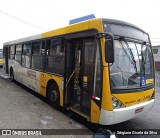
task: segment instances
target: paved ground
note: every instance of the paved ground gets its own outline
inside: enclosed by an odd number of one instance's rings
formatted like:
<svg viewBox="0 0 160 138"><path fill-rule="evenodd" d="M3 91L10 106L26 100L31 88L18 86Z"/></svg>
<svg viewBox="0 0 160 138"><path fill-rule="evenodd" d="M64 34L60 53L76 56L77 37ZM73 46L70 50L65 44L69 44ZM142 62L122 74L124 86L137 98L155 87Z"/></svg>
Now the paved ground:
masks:
<svg viewBox="0 0 160 138"><path fill-rule="evenodd" d="M50 106L46 103L44 98L38 95L33 93L32 91L17 83L10 82L9 80L2 77L1 78L2 70L1 68L0 71L0 129L4 129L8 128L9 129L73 129L77 128L78 129L82 129L87 127L88 129L92 129L92 128L91 124L87 122L87 121L80 117L77 118L74 114L66 113L63 112L55 109ZM152 110L148 113L144 115L125 122L115 125L110 126L106 126L103 128L110 129L160 129L160 88L157 88L157 90L155 104ZM63 137L72 138L81 137L85 137L83 136L68 135L66 136L60 136ZM131 137L144 137L143 135L139 136L135 135L137 136L129 136ZM144 136L149 138L154 136L146 136ZM87 137L93 137L91 136L84 136ZM56 136L50 136L53 137L58 137ZM128 137L128 136L122 136L124 137ZM102 126L97 126L100 127Z"/></svg>
<svg viewBox="0 0 160 138"><path fill-rule="evenodd" d="M24 90L24 87L17 83L10 82L8 79L4 79L3 77L0 77L0 129L52 129L76 129L74 128L81 129L86 127L81 124L80 124L69 117L62 112L53 108L46 103L44 98L38 95L33 95L34 93L30 90L26 88ZM72 138L81 137L79 136L75 136L69 135L67 136L62 136L60 137ZM56 136L51 136L54 137L58 137ZM90 137L92 136L88 136L86 137ZM0 74L1 76L1 71Z"/></svg>

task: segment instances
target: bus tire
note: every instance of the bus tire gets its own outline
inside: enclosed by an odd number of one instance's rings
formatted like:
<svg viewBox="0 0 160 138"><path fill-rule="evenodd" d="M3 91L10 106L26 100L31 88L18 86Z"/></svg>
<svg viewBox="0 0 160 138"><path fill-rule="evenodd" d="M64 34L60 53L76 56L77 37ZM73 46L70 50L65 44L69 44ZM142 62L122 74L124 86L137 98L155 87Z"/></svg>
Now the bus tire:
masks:
<svg viewBox="0 0 160 138"><path fill-rule="evenodd" d="M48 102L51 106L55 107L59 107L60 105L60 92L59 94L58 86L56 84L52 83L48 86L47 95Z"/></svg>
<svg viewBox="0 0 160 138"><path fill-rule="evenodd" d="M10 79L13 83L14 79L14 72L12 68L10 70Z"/></svg>

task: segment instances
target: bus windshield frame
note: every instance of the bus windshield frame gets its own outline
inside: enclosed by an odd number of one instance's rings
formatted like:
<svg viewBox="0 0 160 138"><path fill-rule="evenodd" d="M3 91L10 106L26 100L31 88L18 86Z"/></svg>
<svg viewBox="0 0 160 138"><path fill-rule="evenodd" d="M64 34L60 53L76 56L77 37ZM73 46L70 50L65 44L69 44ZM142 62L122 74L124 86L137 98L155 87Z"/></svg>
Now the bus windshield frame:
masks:
<svg viewBox="0 0 160 138"><path fill-rule="evenodd" d="M115 62L109 67L110 69L111 89L129 89L145 87L154 84L153 81L150 83L146 83L146 81L150 79L154 79L153 59L151 49L149 45L144 45L139 43L131 42L126 42L118 40L114 40L115 42ZM128 48L126 43L128 43L128 46L131 48Z"/></svg>
<svg viewBox="0 0 160 138"><path fill-rule="evenodd" d="M149 42L149 38L148 34L134 27L122 25L112 24L106 24L104 21L104 31L112 33L114 36L114 41L115 45L114 46L115 60L113 64L109 66L110 74L110 84L112 93L117 92L128 92L126 91L134 92L135 89L139 89L143 88L154 87L154 68L153 55L151 47L151 45Z"/></svg>
<svg viewBox="0 0 160 138"><path fill-rule="evenodd" d="M108 32L113 34L115 36L119 36L132 39L141 41L149 43L149 39L148 34L141 29L137 27L127 23L120 23L122 22L118 23L118 22L109 23L105 21L103 21L103 24L104 32Z"/></svg>

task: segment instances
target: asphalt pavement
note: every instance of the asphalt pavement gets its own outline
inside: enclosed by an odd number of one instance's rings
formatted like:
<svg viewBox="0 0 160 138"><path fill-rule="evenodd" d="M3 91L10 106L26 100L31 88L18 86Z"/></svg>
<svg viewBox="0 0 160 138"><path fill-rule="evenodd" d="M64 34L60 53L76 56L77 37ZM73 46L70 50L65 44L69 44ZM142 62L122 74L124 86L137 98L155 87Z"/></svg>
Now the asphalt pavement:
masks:
<svg viewBox="0 0 160 138"><path fill-rule="evenodd" d="M6 77L5 78L2 72L2 69L0 69L0 129L55 129L56 132L59 129L63 130L61 131L60 130L59 135L48 136L44 136L42 137L47 137L76 138L82 137L84 136L71 135L60 135L64 133L65 132L61 132L64 130L83 129L91 130L88 129L83 125L77 122L68 116L63 112L48 105L45 99L41 96L28 89L22 85L18 83L12 82ZM88 136L84 135L89 138L93 136L91 136L87 135ZM18 137L16 136L11 136L16 138ZM27 136L22 136L27 138L29 137ZM42 136L35 136L36 138Z"/></svg>

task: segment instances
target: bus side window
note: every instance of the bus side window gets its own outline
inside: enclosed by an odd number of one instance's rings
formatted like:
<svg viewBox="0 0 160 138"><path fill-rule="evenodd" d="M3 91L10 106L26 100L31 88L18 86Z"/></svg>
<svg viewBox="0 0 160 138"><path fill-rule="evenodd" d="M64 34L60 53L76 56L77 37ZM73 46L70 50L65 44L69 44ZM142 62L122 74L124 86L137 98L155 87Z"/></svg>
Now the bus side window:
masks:
<svg viewBox="0 0 160 138"><path fill-rule="evenodd" d="M37 42L33 42L32 45L33 49L32 54L32 69L36 69L41 70L43 69L41 63L41 43L42 45L41 41L35 41Z"/></svg>
<svg viewBox="0 0 160 138"><path fill-rule="evenodd" d="M48 56L50 52L50 50L51 40L46 40L46 50L45 48L46 56Z"/></svg>
<svg viewBox="0 0 160 138"><path fill-rule="evenodd" d="M25 43L27 44L23 44L23 48L22 57L22 65L23 67L30 68L31 60L31 43Z"/></svg>
<svg viewBox="0 0 160 138"><path fill-rule="evenodd" d="M65 52L64 47L63 43L64 44L61 40L62 39L53 39L51 40L47 40L46 47L46 71L49 72L54 73L59 75L63 75L64 73L64 58L65 54L64 54Z"/></svg>
<svg viewBox="0 0 160 138"><path fill-rule="evenodd" d="M22 49L22 45L20 44L21 45L16 45L16 50L15 59L21 66L21 59Z"/></svg>
<svg viewBox="0 0 160 138"><path fill-rule="evenodd" d="M48 63L48 59L50 51L51 40L49 39L50 40L46 40L45 53L46 57L45 55L45 66L44 70L48 72L49 70L49 69L48 65L49 67Z"/></svg>
<svg viewBox="0 0 160 138"><path fill-rule="evenodd" d="M44 69L45 65L45 41L43 39L42 43L41 52L41 58L40 61L41 59L40 64L41 69L45 70Z"/></svg>
<svg viewBox="0 0 160 138"><path fill-rule="evenodd" d="M42 43L41 54L41 55L45 55L45 41L43 39Z"/></svg>
<svg viewBox="0 0 160 138"><path fill-rule="evenodd" d="M15 57L15 45L14 45L10 47L10 53L9 51L10 55L10 59L14 59Z"/></svg>

